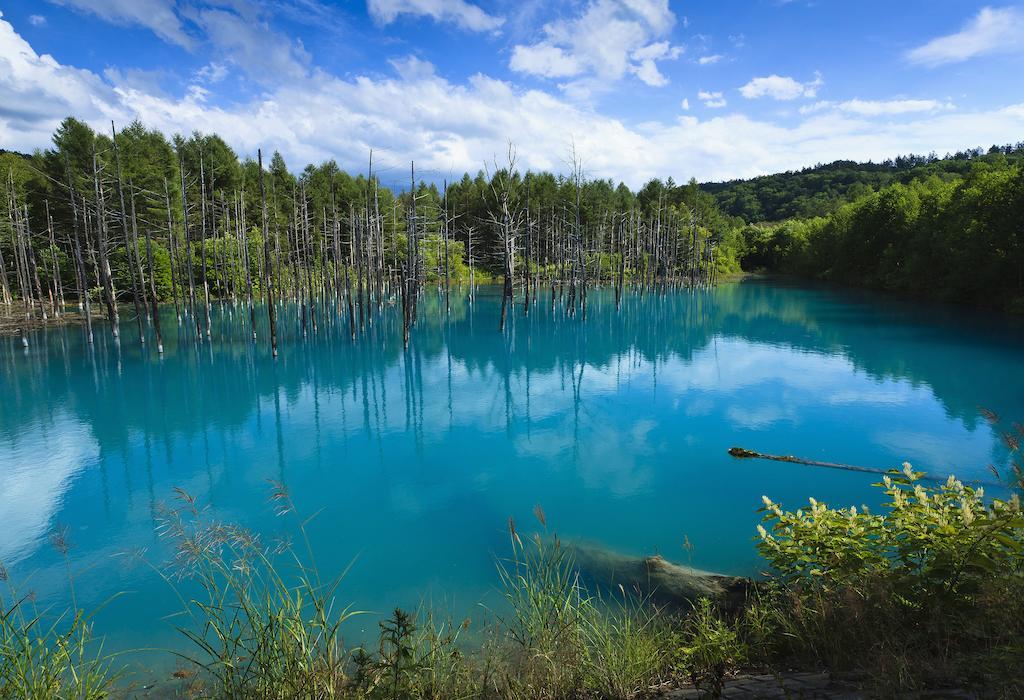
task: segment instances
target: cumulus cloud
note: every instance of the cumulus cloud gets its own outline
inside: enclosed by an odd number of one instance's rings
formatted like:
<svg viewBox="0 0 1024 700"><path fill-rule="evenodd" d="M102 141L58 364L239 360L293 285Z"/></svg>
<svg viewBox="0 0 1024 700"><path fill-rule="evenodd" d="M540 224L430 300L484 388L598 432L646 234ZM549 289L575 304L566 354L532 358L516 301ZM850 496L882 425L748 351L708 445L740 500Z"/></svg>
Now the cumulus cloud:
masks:
<svg viewBox="0 0 1024 700"><path fill-rule="evenodd" d="M105 132L111 119L124 124L135 118L166 133L217 132L242 154L279 149L295 167L335 157L344 168L360 169L371 146L380 166L402 174L412 158L425 173L473 172L506 148L509 140L516 144L523 167L561 171L571 142L586 158L591 176L619 179L636 188L651 177L722 179L751 176L844 158L881 159L905 152L954 151L964 147L1017 140L1024 129L1024 103L983 111L944 110L912 112L879 118L852 109L806 114L789 126L734 113L703 120L681 112L673 119L630 124L545 90L523 88L479 73L461 84L445 79L425 61L396 61L393 75L341 78L313 68L308 75L268 87L258 95L232 104L215 103L202 89L167 96L139 84L121 82L117 73L101 76L40 54L4 20L0 18L0 141L5 147L28 151L49 145L53 130L66 115L76 115ZM701 92L701 100L724 100L720 93Z"/></svg>
<svg viewBox="0 0 1024 700"><path fill-rule="evenodd" d="M542 38L536 42L514 45L509 65L513 71L545 78L573 78L562 87L579 94L584 94L601 84L606 85L632 73L645 84L656 87L667 85L669 81L659 69L657 63L678 58L685 49L664 39L674 26L676 19L666 0L591 0L578 16L546 23L541 30Z"/></svg>
<svg viewBox="0 0 1024 700"><path fill-rule="evenodd" d="M33 26L38 27L46 25L46 20L45 16L37 14L33 14L28 17L29 23Z"/></svg>
<svg viewBox="0 0 1024 700"><path fill-rule="evenodd" d="M703 91L698 92L698 98L703 101L706 107L715 109L724 107L728 104L722 92L718 91L715 92Z"/></svg>
<svg viewBox="0 0 1024 700"><path fill-rule="evenodd" d="M477 6L461 0L367 0L367 7L370 14L377 22L384 25L392 23L401 15L408 15L416 17L429 17L439 22L450 22L466 30L481 32L496 32L506 22L504 17L489 14Z"/></svg>
<svg viewBox="0 0 1024 700"><path fill-rule="evenodd" d="M0 142L9 147L29 149L49 143L49 132L56 123L54 115L82 114L86 118L96 118L112 113L121 115L118 95L112 86L94 73L62 65L48 55L38 55L0 14Z"/></svg>
<svg viewBox="0 0 1024 700"><path fill-rule="evenodd" d="M517 71L549 78L559 78L577 75L583 71L583 66L575 57L559 47L548 44L539 44L530 46L518 45L514 47L511 63L511 67Z"/></svg>
<svg viewBox="0 0 1024 700"><path fill-rule="evenodd" d="M910 62L934 67L946 64L962 62L981 55L1024 52L1024 12L1014 7L999 8L985 7L957 33L936 38L907 52L906 56Z"/></svg>
<svg viewBox="0 0 1024 700"><path fill-rule="evenodd" d="M791 77L775 75L754 78L738 90L746 99L753 99L768 97L776 100L787 101L803 97L814 98L824 81L817 72L813 81L802 83Z"/></svg>

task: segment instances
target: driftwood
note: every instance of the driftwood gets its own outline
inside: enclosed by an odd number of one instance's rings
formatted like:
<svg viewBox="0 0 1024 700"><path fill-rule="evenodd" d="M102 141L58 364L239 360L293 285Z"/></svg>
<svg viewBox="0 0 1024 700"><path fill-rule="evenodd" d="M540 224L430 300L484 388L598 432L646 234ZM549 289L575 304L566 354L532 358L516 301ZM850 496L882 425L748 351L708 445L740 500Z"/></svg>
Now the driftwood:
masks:
<svg viewBox="0 0 1024 700"><path fill-rule="evenodd" d="M782 456L765 454L739 447L732 447L727 451L732 457L743 459L761 459L837 469L887 475L888 470L844 464L802 459L791 455Z"/></svg>
<svg viewBox="0 0 1024 700"><path fill-rule="evenodd" d="M765 454L739 447L732 447L727 451L732 457L740 459L760 459L828 468L882 475L893 474L893 470L869 467L804 459L789 455L782 456ZM983 480L964 480L964 483L986 486L999 487L1004 485L995 482ZM920 478L924 480L936 482L943 482L948 478L923 473Z"/></svg>
<svg viewBox="0 0 1024 700"><path fill-rule="evenodd" d="M608 590L621 589L647 597L658 604L676 607L689 607L701 598L707 598L729 609L740 607L752 582L747 578L717 574L670 562L660 555L646 556L631 556L596 546L576 543L573 547L575 562L584 578Z"/></svg>

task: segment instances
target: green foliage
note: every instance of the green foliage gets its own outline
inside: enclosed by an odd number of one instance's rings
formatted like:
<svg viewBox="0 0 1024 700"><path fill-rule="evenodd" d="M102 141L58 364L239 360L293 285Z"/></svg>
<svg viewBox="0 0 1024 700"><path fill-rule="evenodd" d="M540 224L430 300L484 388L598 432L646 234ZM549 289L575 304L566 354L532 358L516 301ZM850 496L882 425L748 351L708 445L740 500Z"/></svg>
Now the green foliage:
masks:
<svg viewBox="0 0 1024 700"><path fill-rule="evenodd" d="M761 268L815 277L844 284L877 288L920 297L990 306L1017 312L1024 311L1024 243L1019 224L1024 214L1024 166L978 163L962 177L949 182L936 178L893 185L843 206L827 217L767 226L750 226L744 231L745 247L743 262L745 269Z"/></svg>
<svg viewBox="0 0 1024 700"><path fill-rule="evenodd" d="M747 647L734 626L720 615L709 600L705 598L700 600L687 620L684 629L683 657L685 668L695 685L707 688L714 698L721 695L726 673L744 664L747 658Z"/></svg>
<svg viewBox="0 0 1024 700"><path fill-rule="evenodd" d="M136 285L145 284L144 292L147 297L150 293L148 264L145 240L139 241L139 254L141 259L143 279L140 283L138 267L129 266L130 259L134 262L134 249L130 258L128 249L123 246L117 248L109 255L114 286L119 292L131 292L134 275ZM172 293L170 255L167 249L153 241L152 248L154 278L158 299L162 301L170 300ZM67 269L62 262L62 274Z"/></svg>
<svg viewBox="0 0 1024 700"><path fill-rule="evenodd" d="M920 481L921 473L913 471L908 463L903 472L885 476L881 485L888 499L884 516L853 508L835 511L811 498L809 509L788 513L765 497L764 512L770 531L761 526L759 550L784 582L793 585L831 590L860 589L884 579L908 607L919 610L938 605L947 611L953 606L970 604L989 579L1024 577L1024 517L1018 497L984 503L982 489L975 489L952 478L938 487L923 486Z"/></svg>
<svg viewBox="0 0 1024 700"><path fill-rule="evenodd" d="M352 684L355 691L369 700L443 700L477 696L480 689L475 668L463 654L458 645L459 633L468 628L468 620L458 627L451 624L435 625L433 615L427 611L413 616L396 607L390 619L381 622L379 655L375 658L359 648L354 655L355 671Z"/></svg>
<svg viewBox="0 0 1024 700"><path fill-rule="evenodd" d="M879 484L888 498L883 515L855 508L832 509L812 499L808 508L790 512L766 498L758 547L781 584L769 595L783 653L836 667L867 670L889 688L913 688L933 682L961 682L965 679L989 683L1004 681L992 664L999 658L1023 659L1024 643L1024 516L1018 496L986 502L982 492L952 478L937 487L921 484L921 475L906 465L903 472L893 472Z"/></svg>
<svg viewBox="0 0 1024 700"><path fill-rule="evenodd" d="M445 279L445 256L443 236L432 232L420 239L420 246L423 256L423 266L426 281L441 282ZM465 243L449 239L448 247L448 256L449 276L452 281L468 281L470 276L469 266L465 261ZM396 254L399 260L405 260L404 235L399 237Z"/></svg>
<svg viewBox="0 0 1024 700"><path fill-rule="evenodd" d="M109 697L120 672L113 671L111 657L103 654L102 643L94 638L90 618L79 610L68 619L63 615L51 620L35 609L27 595L9 601L0 596L0 696L7 698L23 698L27 700L100 700Z"/></svg>
<svg viewBox="0 0 1024 700"><path fill-rule="evenodd" d="M510 614L499 618L498 632L510 646L489 650L500 655L494 684L500 698L577 698L581 697L632 698L644 694L648 689L670 679L679 656L680 634L676 618L655 606L652 602L620 587L613 597L598 597L583 587L571 552L554 534L535 534L524 542L510 521L511 558L498 564L499 576ZM537 518L546 529L543 511L536 509Z"/></svg>
<svg viewBox="0 0 1024 700"><path fill-rule="evenodd" d="M19 592L9 578L7 571L0 562L0 582L7 592L0 591L0 697L30 700L102 700L109 697L123 671L114 667L114 656L104 653L102 639L94 638L92 618L97 611L86 613L75 605L74 578L67 556L69 546L63 529L58 529L50 536L51 542L64 558L73 607L58 614L36 607L34 595Z"/></svg>
<svg viewBox="0 0 1024 700"><path fill-rule="evenodd" d="M673 618L647 600L631 594L620 588L621 597L608 601L595 601L591 614L586 617L583 630L586 647L585 664L586 686L600 697L611 698L628 698L637 696L647 689L670 677L677 650L680 646L680 635Z"/></svg>

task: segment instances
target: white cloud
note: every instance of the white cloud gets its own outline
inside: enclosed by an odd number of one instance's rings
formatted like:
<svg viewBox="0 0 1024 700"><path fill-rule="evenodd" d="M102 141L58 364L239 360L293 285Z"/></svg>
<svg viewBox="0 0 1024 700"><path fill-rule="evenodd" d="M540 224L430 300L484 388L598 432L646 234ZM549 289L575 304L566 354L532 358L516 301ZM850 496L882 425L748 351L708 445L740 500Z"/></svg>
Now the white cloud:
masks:
<svg viewBox="0 0 1024 700"><path fill-rule="evenodd" d="M1024 52L1024 12L1016 8L997 8L985 7L957 33L937 38L907 52L907 58L913 63L932 66L961 62L982 55L1005 53Z"/></svg>
<svg viewBox="0 0 1024 700"><path fill-rule="evenodd" d="M539 44L531 46L518 45L514 47L511 62L513 70L550 78L557 78L573 76L579 74L584 69L575 57L568 54L560 47L544 44Z"/></svg>
<svg viewBox="0 0 1024 700"><path fill-rule="evenodd" d="M265 83L295 80L307 75L311 58L299 42L294 42L287 36L271 28L267 21L261 18L255 7L247 3L235 3L236 11L217 8L189 8L185 12L188 18L200 27L217 54L236 65L257 81Z"/></svg>
<svg viewBox="0 0 1024 700"><path fill-rule="evenodd" d="M646 45L632 52L631 56L634 61L639 61L639 65L634 66L633 71L641 81L650 86L660 87L668 84L668 79L659 71L655 62L659 60L673 60L682 54L683 47L671 45L667 40Z"/></svg>
<svg viewBox="0 0 1024 700"><path fill-rule="evenodd" d="M700 91L698 94L698 98L703 101L706 107L711 108L722 108L726 106L727 102L723 95L723 93L719 91L714 92L704 91Z"/></svg>
<svg viewBox="0 0 1024 700"><path fill-rule="evenodd" d="M653 87L661 87L666 85L670 82L658 69L653 59L645 59L639 65L635 67L634 72L639 79L646 84Z"/></svg>
<svg viewBox="0 0 1024 700"><path fill-rule="evenodd" d="M591 0L579 16L547 22L542 29L543 38L533 43L515 45L509 64L512 70L545 78L574 78L562 87L576 94L586 94L594 88L605 87L628 74L636 75L642 82L652 86L663 86L669 82L657 67L657 62L679 58L684 49L663 39L674 26L676 19L666 0Z"/></svg>
<svg viewBox="0 0 1024 700"><path fill-rule="evenodd" d="M212 62L199 69L196 73L195 78L201 82L212 84L218 83L224 80L230 72L225 64L218 62Z"/></svg>
<svg viewBox="0 0 1024 700"><path fill-rule="evenodd" d="M690 104L688 98L685 98L681 101L680 106L682 110L686 111L690 110Z"/></svg>
<svg viewBox="0 0 1024 700"><path fill-rule="evenodd" d="M506 22L504 17L489 14L477 6L461 0L367 0L367 7L370 14L377 22L385 25L395 21L399 16L404 14L419 17L429 17L439 22L451 22L466 30L482 32L496 32Z"/></svg>
<svg viewBox="0 0 1024 700"><path fill-rule="evenodd" d="M411 55L401 59L394 59L389 61L389 63L403 80L410 81L431 79L435 77L435 70L432 63Z"/></svg>
<svg viewBox="0 0 1024 700"><path fill-rule="evenodd" d="M716 54L710 55L703 56L698 59L698 63L702 66L711 65L718 63L724 57L720 54Z"/></svg>
<svg viewBox="0 0 1024 700"><path fill-rule="evenodd" d="M587 159L590 175L621 180L634 187L653 177L720 179L751 176L845 158L880 160L903 152L956 151L964 147L1018 140L1024 129L1024 103L983 111L947 110L908 112L895 119L839 110L804 115L791 126L731 113L704 120L682 113L670 120L630 124L543 90L523 90L508 82L477 74L461 85L445 79L424 63L397 62L394 76L340 78L314 68L308 75L274 85L254 97L235 104L217 104L201 90L167 97L138 83L122 83L115 72L106 78L38 54L8 23L0 18L0 144L25 151L48 146L53 130L66 115L76 115L105 132L111 119L124 124L135 118L166 133L217 132L242 155L278 149L296 166L335 157L344 168L361 169L371 146L381 167L401 174L413 157L424 173L474 172L512 141L517 147L524 167L560 171L572 139ZM701 100L725 100L719 93L701 92Z"/></svg>
<svg viewBox="0 0 1024 700"><path fill-rule="evenodd" d="M33 26L38 27L46 25L46 20L45 16L37 14L33 14L28 17L29 23Z"/></svg>
<svg viewBox="0 0 1024 700"><path fill-rule="evenodd" d="M51 2L95 15L108 22L129 26L139 26L149 29L165 41L193 51L203 48L219 59L210 64L212 70L226 62L231 62L257 82L263 84L296 79L309 74L310 57L300 42L270 27L268 9L257 0L215 0L202 4L168 0L51 0ZM197 79L207 82L217 82L218 73L203 73L201 68Z"/></svg>
<svg viewBox="0 0 1024 700"><path fill-rule="evenodd" d="M38 55L7 21L0 19L0 142L11 148L32 148L48 144L50 140L48 134L61 118L70 114L80 114L87 119L103 118L112 113L121 116L118 97L112 86L92 72L61 65L48 55Z"/></svg>
<svg viewBox="0 0 1024 700"><path fill-rule="evenodd" d="M138 25L149 29L165 41L191 49L194 45L194 40L186 32L176 10L174 0L49 0L55 4L69 6L83 12L94 14L106 21L122 25Z"/></svg>
<svg viewBox="0 0 1024 700"><path fill-rule="evenodd" d="M738 90L746 99L754 99L764 97L769 97L773 99L786 101L804 97L815 97L818 89L824 83L820 75L816 72L814 80L807 83L802 83L788 76L771 75L766 77L756 77Z"/></svg>
<svg viewBox="0 0 1024 700"><path fill-rule="evenodd" d="M823 101L800 108L800 114L809 114L829 110L864 116L887 116L955 109L955 105L950 102L942 102L935 100L918 99L870 100L853 99L842 102Z"/></svg>
<svg viewBox="0 0 1024 700"><path fill-rule="evenodd" d="M653 60L674 59L681 55L683 50L682 46L673 46L667 41L661 41L652 43L637 49L631 53L631 57L635 60Z"/></svg>

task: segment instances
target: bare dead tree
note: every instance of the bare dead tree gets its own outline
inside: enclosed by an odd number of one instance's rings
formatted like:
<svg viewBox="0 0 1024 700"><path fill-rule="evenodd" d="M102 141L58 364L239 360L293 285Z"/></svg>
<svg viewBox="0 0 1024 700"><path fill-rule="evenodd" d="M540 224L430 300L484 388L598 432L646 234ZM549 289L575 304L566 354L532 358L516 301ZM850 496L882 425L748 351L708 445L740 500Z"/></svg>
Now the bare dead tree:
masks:
<svg viewBox="0 0 1024 700"><path fill-rule="evenodd" d="M275 359L278 353L277 346L276 318L270 253L268 217L261 149L258 149L258 164L262 219L262 232L265 262L264 283L271 340L272 355Z"/></svg>

